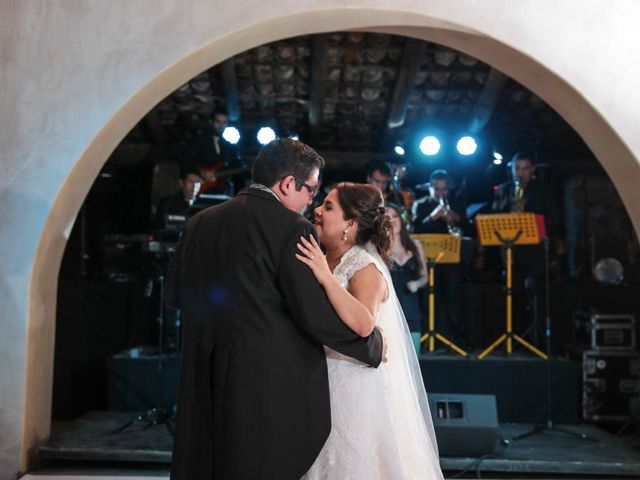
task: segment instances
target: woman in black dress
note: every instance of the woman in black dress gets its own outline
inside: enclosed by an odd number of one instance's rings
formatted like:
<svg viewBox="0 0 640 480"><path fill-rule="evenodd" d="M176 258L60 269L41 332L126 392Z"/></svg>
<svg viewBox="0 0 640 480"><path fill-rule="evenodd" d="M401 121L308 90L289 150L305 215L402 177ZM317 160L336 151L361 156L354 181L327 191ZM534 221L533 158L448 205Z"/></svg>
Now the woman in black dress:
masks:
<svg viewBox="0 0 640 480"><path fill-rule="evenodd" d="M423 316L419 300L419 289L425 286L428 282L424 251L421 243L410 238L404 222L400 216L397 208L389 203L386 208L386 212L390 219L393 226L393 244L390 257L392 263L390 271L395 289L406 318L417 352L419 352L422 329L422 320Z"/></svg>

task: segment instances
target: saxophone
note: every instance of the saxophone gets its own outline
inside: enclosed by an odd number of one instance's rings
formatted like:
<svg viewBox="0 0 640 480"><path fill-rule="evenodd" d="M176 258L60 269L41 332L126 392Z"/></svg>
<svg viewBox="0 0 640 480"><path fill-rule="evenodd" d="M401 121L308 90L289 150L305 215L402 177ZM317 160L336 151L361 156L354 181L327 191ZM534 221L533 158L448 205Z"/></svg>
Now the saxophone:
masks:
<svg viewBox="0 0 640 480"><path fill-rule="evenodd" d="M520 213L524 211L524 189L521 184L520 180L515 179L513 183L513 186L511 202L511 213Z"/></svg>

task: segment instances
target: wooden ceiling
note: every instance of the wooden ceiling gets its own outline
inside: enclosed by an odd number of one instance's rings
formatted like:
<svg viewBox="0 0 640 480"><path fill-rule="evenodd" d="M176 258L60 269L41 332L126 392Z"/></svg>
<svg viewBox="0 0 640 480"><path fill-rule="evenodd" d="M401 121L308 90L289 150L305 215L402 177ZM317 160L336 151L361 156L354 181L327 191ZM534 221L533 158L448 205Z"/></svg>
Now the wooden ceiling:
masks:
<svg viewBox="0 0 640 480"><path fill-rule="evenodd" d="M419 139L426 131L439 132L451 141L464 131L477 135L486 148L498 148L508 155L521 148L533 149L550 158L589 157L589 151L579 137L553 109L525 87L474 57L436 44L392 35L356 32L339 32L293 38L261 46L235 56L195 77L164 99L133 129L124 142L169 145L185 144L194 128L205 125L209 114L216 107L227 107L231 121L242 131L241 151L250 157L259 149L254 134L261 125L271 125L281 137L295 133L321 152L351 153L362 156L392 155L392 147L397 141L405 144L410 155L416 153Z"/></svg>

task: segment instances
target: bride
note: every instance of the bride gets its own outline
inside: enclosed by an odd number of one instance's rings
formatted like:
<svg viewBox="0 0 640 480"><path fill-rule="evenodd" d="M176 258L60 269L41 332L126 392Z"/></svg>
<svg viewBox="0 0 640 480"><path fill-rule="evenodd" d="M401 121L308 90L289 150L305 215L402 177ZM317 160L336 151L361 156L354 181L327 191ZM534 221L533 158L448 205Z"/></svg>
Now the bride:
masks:
<svg viewBox="0 0 640 480"><path fill-rule="evenodd" d="M387 362L374 369L325 347L329 377L332 425L331 432L321 452L303 480L391 480L442 479L436 441L425 390L410 333L395 293L386 262L391 245L391 225L383 207L383 198L379 189L372 185L341 183L329 193L322 205L315 210L315 222L319 238L326 250L326 257L314 238L300 240L298 259L310 267L342 321L355 332L364 337L370 334L374 326L383 329L388 346Z"/></svg>

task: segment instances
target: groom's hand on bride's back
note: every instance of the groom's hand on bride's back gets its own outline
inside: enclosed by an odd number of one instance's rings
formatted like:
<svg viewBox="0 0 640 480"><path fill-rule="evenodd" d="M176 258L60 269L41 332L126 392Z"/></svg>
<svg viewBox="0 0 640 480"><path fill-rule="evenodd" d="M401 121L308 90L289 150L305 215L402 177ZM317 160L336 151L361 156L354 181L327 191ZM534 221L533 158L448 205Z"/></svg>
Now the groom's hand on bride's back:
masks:
<svg viewBox="0 0 640 480"><path fill-rule="evenodd" d="M387 342L386 337L382 328L378 326L375 326L374 329L378 330L380 334L382 342L382 348L381 361L383 362L387 362Z"/></svg>

